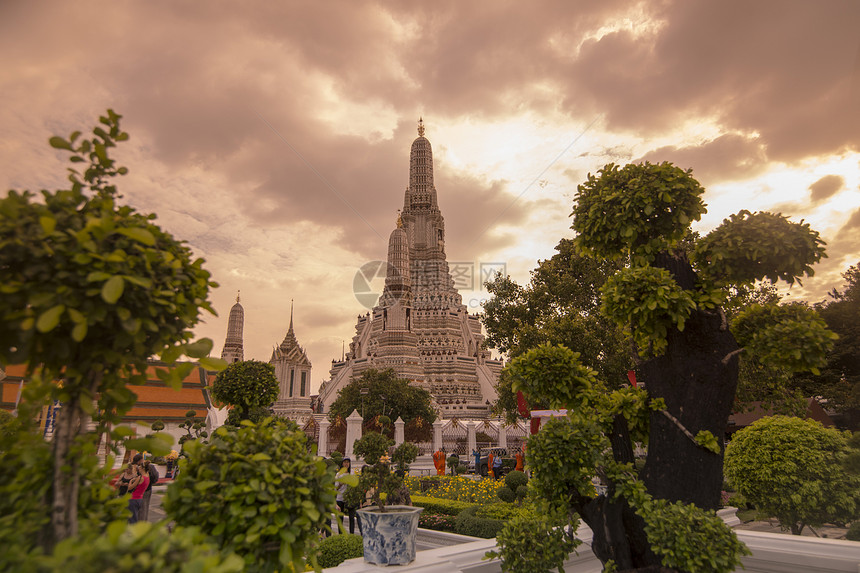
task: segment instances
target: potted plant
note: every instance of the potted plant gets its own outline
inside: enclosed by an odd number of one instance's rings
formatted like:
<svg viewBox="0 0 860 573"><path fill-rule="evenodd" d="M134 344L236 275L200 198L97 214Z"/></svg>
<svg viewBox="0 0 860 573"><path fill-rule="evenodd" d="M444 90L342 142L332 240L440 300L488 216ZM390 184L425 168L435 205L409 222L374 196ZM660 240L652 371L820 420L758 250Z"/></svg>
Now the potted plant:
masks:
<svg viewBox="0 0 860 573"><path fill-rule="evenodd" d="M358 510L363 539L365 561L378 565L404 565L413 561L416 555L415 542L419 515L423 509L411 506L411 500L408 489L404 485L404 476L409 465L417 456L417 449L414 444L404 443L395 450L393 456L402 472L392 472L387 452L394 441L376 432L369 432L355 443L354 452L363 458L366 464L361 472L358 485L353 492L347 493L365 501L369 494L374 505Z"/></svg>

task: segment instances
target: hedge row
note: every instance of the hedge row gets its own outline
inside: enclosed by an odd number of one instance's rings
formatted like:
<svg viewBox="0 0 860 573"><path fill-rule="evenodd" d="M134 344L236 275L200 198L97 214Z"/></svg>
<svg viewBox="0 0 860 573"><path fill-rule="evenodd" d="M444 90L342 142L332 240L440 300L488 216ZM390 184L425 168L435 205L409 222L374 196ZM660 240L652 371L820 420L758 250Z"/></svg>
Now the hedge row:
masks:
<svg viewBox="0 0 860 573"><path fill-rule="evenodd" d="M429 513L456 516L463 510L475 507L479 507L479 504L424 496L411 495L412 504L418 507L422 507Z"/></svg>
<svg viewBox="0 0 860 573"><path fill-rule="evenodd" d="M484 538L488 539L497 537L498 533L505 525L507 521L497 519L476 517L479 506L475 506L463 510L458 515L455 522L455 533L470 536Z"/></svg>

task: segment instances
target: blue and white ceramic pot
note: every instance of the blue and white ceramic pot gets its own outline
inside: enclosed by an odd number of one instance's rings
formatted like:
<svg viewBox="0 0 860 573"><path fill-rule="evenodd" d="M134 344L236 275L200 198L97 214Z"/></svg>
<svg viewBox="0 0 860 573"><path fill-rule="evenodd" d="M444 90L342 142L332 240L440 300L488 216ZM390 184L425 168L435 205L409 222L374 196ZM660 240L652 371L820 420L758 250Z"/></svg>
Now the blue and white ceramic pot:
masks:
<svg viewBox="0 0 860 573"><path fill-rule="evenodd" d="M416 549L415 542L418 526L419 515L424 509L417 507L396 505L386 507L384 512L380 512L378 508L367 508L356 511L359 517L363 537L364 557L366 562L378 565L403 565L411 563L416 558Z"/></svg>

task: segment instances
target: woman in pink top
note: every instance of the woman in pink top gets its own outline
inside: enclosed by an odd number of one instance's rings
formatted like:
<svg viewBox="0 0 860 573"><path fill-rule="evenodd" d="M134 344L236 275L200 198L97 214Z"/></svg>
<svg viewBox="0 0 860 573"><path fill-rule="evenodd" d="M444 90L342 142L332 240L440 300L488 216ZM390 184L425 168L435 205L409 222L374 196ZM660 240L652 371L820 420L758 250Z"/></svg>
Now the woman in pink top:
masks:
<svg viewBox="0 0 860 573"><path fill-rule="evenodd" d="M129 525L135 523L139 520L143 495L147 488L149 483L149 478L146 471L145 472L141 466L135 465L134 468L135 477L130 481L128 490L132 492L129 502L129 508L131 515L128 521Z"/></svg>

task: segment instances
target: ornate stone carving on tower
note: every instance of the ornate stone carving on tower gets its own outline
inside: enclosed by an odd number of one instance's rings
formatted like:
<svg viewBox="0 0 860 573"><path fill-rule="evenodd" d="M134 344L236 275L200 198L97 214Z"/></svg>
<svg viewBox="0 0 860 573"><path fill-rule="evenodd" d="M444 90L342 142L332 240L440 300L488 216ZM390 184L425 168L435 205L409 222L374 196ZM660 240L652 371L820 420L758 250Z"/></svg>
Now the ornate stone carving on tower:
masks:
<svg viewBox="0 0 860 573"><path fill-rule="evenodd" d="M484 349L480 323L477 316L469 315L451 276L446 258L444 221L439 208L433 178L432 147L425 137L423 120L419 120L418 135L411 146L409 184L405 193L403 209L389 240L387 274L383 293L372 312L358 317L356 331L345 359L331 363L330 379L321 386L318 402L325 411L337 397L338 391L368 368L382 369L393 368L398 375L430 391L438 411L446 418L484 419L490 416L489 403L496 398L494 387L502 367L501 361L490 359L490 353Z"/></svg>
<svg viewBox="0 0 860 573"><path fill-rule="evenodd" d="M270 362L275 367L275 374L279 384L279 394L273 406L274 414L289 418L303 424L312 415L310 394L311 372L311 363L302 347L298 344L293 325L293 307L291 302L290 324L286 336L279 346L274 348Z"/></svg>
<svg viewBox="0 0 860 573"><path fill-rule="evenodd" d="M231 309L229 316L227 333L224 346L222 350L221 358L229 363L244 361L243 341L244 308L243 310L238 292L236 302Z"/></svg>

